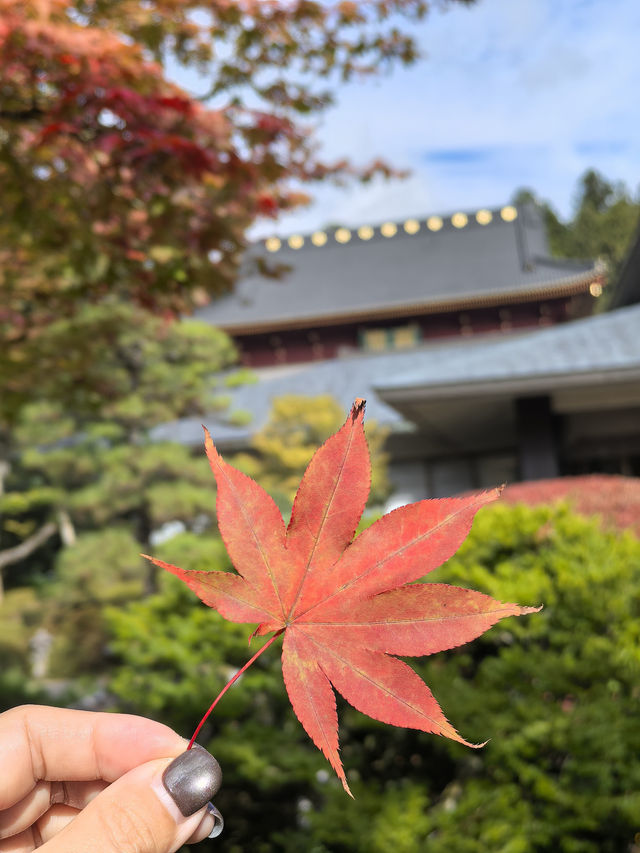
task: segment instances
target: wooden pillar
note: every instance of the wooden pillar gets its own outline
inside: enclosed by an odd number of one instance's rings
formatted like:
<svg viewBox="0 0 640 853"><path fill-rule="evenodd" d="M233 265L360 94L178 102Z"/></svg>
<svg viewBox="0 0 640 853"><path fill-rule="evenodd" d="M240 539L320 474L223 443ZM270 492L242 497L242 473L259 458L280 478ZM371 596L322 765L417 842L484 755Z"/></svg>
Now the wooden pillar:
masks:
<svg viewBox="0 0 640 853"><path fill-rule="evenodd" d="M549 396L519 398L515 400L516 420L520 480L534 480L557 477L559 472L555 423Z"/></svg>

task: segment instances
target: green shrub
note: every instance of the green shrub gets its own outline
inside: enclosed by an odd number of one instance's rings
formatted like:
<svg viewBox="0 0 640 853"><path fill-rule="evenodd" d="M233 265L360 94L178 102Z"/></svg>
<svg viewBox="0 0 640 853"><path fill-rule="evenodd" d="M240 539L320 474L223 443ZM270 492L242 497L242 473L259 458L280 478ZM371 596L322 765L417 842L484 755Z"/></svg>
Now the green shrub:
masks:
<svg viewBox="0 0 640 853"><path fill-rule="evenodd" d="M221 703L202 739L222 761L226 783L217 800L227 819L226 848L231 851L334 851L424 853L617 853L631 848L640 813L640 728L637 714L640 697L640 542L630 534L618 535L563 508L492 506L479 513L471 535L454 558L427 579L479 589L503 600L546 607L540 614L506 620L469 646L413 662L453 722L467 739L490 742L478 751L429 735L385 726L362 716L339 700L343 759L356 800L347 798L324 760L306 737L288 705L275 652L264 656ZM125 708L161 717L187 735L228 676L229 666L240 666L247 658L246 627L227 624L168 576L159 595L111 614L114 647L123 661L111 685Z"/></svg>

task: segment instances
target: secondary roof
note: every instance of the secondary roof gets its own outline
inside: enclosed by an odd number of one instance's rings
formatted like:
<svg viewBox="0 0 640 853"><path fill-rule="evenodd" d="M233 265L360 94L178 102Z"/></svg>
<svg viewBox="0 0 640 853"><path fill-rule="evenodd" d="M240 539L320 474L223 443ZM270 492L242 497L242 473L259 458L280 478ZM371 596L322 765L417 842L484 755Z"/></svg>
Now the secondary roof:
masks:
<svg viewBox="0 0 640 853"><path fill-rule="evenodd" d="M511 394L546 393L559 387L576 386L586 383L608 384L640 381L640 304L548 328L520 334L476 341L465 347L457 347L453 344L438 351L416 350L412 367L408 370L398 370L373 382L375 389L385 402L392 405L410 395L433 398Z"/></svg>
<svg viewBox="0 0 640 853"><path fill-rule="evenodd" d="M615 394L617 388L627 388L640 406L640 304L549 328L516 334L483 336L430 343L413 350L378 354L354 354L347 357L320 362L255 370L256 383L239 387L231 392L232 408L250 412L253 418L249 427L239 428L219 423L214 415L206 420L219 447L236 447L248 444L251 434L265 425L274 398L287 393L306 395L332 394L347 412L355 397L366 397L368 417L401 431L425 407L431 413L436 402L457 401L464 406L469 398L498 399L529 394L549 393L599 389L596 395ZM202 440L201 420L193 418L165 425L155 431L157 438L173 439L188 444L200 444Z"/></svg>

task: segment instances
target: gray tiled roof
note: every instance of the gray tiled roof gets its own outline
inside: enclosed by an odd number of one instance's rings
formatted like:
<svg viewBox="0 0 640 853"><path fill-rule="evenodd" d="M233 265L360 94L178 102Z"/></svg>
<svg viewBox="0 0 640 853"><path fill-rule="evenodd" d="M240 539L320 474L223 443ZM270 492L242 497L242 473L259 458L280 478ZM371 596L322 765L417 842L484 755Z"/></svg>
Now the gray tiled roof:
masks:
<svg viewBox="0 0 640 853"><path fill-rule="evenodd" d="M366 397L368 417L396 429L403 429L403 419L383 398L407 389L429 387L435 395L453 389L457 395L465 385L471 391L483 382L493 383L498 391L501 381L525 385L532 378L544 385L564 376L572 383L593 376L604 382L614 375L640 375L640 309L639 305L548 328L517 334L462 338L426 345L411 351L350 356L318 363L255 370L258 383L237 388L233 395L233 407L249 411L254 416L250 427L241 430L218 424L211 418L205 420L220 447L245 444L251 432L260 428L267 419L272 401L278 396L288 393L312 395L331 393L347 411L355 397ZM202 440L200 421L193 419L163 427L157 435L190 444L199 444Z"/></svg>
<svg viewBox="0 0 640 853"><path fill-rule="evenodd" d="M604 382L608 377L640 376L640 304L545 329L486 341L478 341L472 346L457 348L453 345L438 352L416 351L413 367L405 371L399 370L373 381L374 386L384 396L390 392L416 388L430 388L435 394L448 387L460 393L463 385L471 389L481 383L492 383L497 390L501 382L520 383L536 380L551 384L564 377L577 384L581 377L598 375Z"/></svg>
<svg viewBox="0 0 640 853"><path fill-rule="evenodd" d="M251 433L258 430L267 420L274 399L285 394L296 394L310 396L330 394L348 411L356 397L367 398L367 417L389 425L397 426L403 422L401 416L373 394L372 383L378 376L392 376L395 369L406 371L415 364L415 353L395 353L385 355L354 357L321 362L255 370L258 383L239 387L233 391L231 409L250 412L253 418L248 428L237 429L216 421L215 415L204 420L219 447L246 445ZM154 431L155 436L190 445L202 443L202 419L191 418L165 425Z"/></svg>
<svg viewBox="0 0 640 853"><path fill-rule="evenodd" d="M472 213L467 214L467 224L459 229L454 226L455 217L443 218L439 231L428 230L425 219L416 220L420 229L414 234L407 234L401 222L396 225L396 233L387 239L376 226L370 239L362 240L354 229L347 243L336 242L336 228L326 230L327 242L318 248L305 236L303 246L295 251L283 240L280 250L270 254L262 241L249 252L262 257L271 264L282 264L291 267L284 277L276 280L255 274L241 276L234 292L219 299L197 312L199 318L229 330L248 332L297 325L312 325L382 313L387 316L412 310L434 311L449 306L503 303L531 295L542 295L585 283L596 273L593 262L563 261L550 258L543 222L537 208L524 206L513 221L504 221L499 210L491 211L492 222L481 226Z"/></svg>

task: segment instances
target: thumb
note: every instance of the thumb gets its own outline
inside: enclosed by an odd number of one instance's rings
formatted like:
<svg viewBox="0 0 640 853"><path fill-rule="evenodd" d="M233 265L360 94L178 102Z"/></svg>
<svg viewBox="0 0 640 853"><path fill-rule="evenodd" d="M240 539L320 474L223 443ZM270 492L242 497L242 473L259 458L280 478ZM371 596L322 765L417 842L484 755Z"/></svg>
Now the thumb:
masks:
<svg viewBox="0 0 640 853"><path fill-rule="evenodd" d="M86 853L93 850L102 853L174 853L189 840L203 840L210 832L221 833L222 816L208 804L220 787L222 776L218 762L205 750L197 745L172 760L164 759L151 761L135 768L112 783L93 800L59 833L40 849L47 853Z"/></svg>

